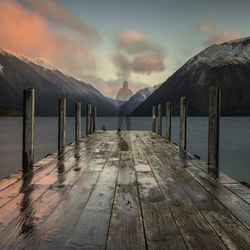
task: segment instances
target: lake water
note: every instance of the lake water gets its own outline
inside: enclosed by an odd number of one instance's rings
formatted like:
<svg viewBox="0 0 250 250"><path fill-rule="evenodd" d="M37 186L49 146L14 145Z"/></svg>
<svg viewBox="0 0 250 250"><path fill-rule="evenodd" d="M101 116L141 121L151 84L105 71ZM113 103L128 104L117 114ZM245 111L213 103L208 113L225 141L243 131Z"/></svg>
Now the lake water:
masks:
<svg viewBox="0 0 250 250"><path fill-rule="evenodd" d="M220 154L220 167L223 172L232 177L240 181L245 181L250 183L250 117L221 117ZM6 176L21 168L22 124L22 118L0 118L0 179ZM53 118L37 117L35 125L35 160L37 161L47 154L57 151L57 118ZM189 152L199 155L205 161L207 161L207 145L208 117L188 117L188 126L187 147ZM151 130L151 117L131 117L131 130ZM97 122L97 129L101 129L103 123L108 130L117 129L117 118L113 117L98 117ZM74 118L67 118L67 143L74 141ZM179 117L173 117L172 132L172 141L178 143ZM83 131L85 131L85 119L82 117ZM163 133L165 130L165 120L163 117Z"/></svg>

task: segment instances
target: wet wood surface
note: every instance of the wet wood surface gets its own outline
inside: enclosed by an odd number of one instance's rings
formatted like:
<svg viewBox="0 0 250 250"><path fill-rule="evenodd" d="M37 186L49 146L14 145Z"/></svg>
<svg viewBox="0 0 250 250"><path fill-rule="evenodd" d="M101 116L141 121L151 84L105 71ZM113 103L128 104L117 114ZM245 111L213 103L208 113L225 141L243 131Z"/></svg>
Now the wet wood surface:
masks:
<svg viewBox="0 0 250 250"><path fill-rule="evenodd" d="M250 189L222 173L216 179L207 172L207 164L188 153L183 154L177 146L151 132L136 131L124 132L118 134L114 131L107 131L94 133L80 140L75 144L68 145L62 155L53 154L46 157L35 164L33 175L23 175L20 171L0 181L0 249L250 249Z"/></svg>

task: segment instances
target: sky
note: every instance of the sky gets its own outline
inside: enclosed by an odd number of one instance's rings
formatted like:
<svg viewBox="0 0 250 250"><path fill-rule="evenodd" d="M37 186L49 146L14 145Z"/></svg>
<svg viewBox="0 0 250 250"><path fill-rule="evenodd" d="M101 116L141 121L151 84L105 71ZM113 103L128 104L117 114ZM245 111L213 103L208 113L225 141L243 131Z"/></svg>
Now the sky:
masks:
<svg viewBox="0 0 250 250"><path fill-rule="evenodd" d="M250 0L244 0L146 0L29 0L0 0L0 48L4 49L35 59L39 58L66 73L91 84L107 96L115 97L117 91L124 80L128 80L130 88L134 92L142 88L162 83L189 59L208 46L243 37L250 36Z"/></svg>

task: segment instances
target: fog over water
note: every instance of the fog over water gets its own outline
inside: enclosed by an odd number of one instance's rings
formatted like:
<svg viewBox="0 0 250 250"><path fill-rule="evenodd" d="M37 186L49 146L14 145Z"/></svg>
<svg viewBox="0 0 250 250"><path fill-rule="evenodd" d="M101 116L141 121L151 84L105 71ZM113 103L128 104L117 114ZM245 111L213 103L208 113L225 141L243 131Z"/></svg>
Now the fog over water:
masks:
<svg viewBox="0 0 250 250"><path fill-rule="evenodd" d="M250 183L250 117L221 117L220 133L220 167L223 172L232 177L240 181L245 181ZM0 179L12 173L21 168L22 132L22 118L8 118L2 117L0 120ZM47 154L56 152L57 148L57 118L53 117L37 117L35 121L35 162ZM199 155L203 161L207 161L207 145L208 117L188 117L188 126L187 147L189 152ZM131 130L151 130L151 117L131 117ZM101 129L104 123L107 130L117 129L118 123L118 118L114 117L97 117L97 129ZM67 118L67 143L74 141L74 118ZM179 117L173 117L172 132L172 141L178 143ZM82 118L83 130L85 134L85 118ZM163 119L163 135L165 132L165 116Z"/></svg>

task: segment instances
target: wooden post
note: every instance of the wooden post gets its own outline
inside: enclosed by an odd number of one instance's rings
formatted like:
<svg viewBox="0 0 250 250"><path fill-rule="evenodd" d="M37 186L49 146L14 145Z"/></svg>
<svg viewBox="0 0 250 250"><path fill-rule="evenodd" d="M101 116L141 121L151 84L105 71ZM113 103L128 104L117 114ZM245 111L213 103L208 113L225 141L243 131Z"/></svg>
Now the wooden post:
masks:
<svg viewBox="0 0 250 250"><path fill-rule="evenodd" d="M58 155L59 155L64 152L64 151L66 144L66 98L60 98L59 101L59 113L58 130Z"/></svg>
<svg viewBox="0 0 250 250"><path fill-rule="evenodd" d="M162 117L161 108L161 104L159 104L158 107L158 133L160 137L162 134Z"/></svg>
<svg viewBox="0 0 250 250"><path fill-rule="evenodd" d="M219 134L220 114L220 104L221 92L219 88L217 87L211 87L210 90L209 112L209 124L208 153L208 165L213 167L216 171L216 176L218 175L219 165Z"/></svg>
<svg viewBox="0 0 250 250"><path fill-rule="evenodd" d="M81 138L81 103L79 102L75 104L75 141L78 142Z"/></svg>
<svg viewBox="0 0 250 250"><path fill-rule="evenodd" d="M92 106L92 110L93 108L92 112L93 124L92 122L93 128L92 130L94 134L96 131L96 120L97 116L96 118L97 114L97 110L96 106Z"/></svg>
<svg viewBox="0 0 250 250"><path fill-rule="evenodd" d="M169 141L171 141L171 130L172 114L172 110L171 103L167 102L166 105L166 139Z"/></svg>
<svg viewBox="0 0 250 250"><path fill-rule="evenodd" d="M87 105L86 116L86 136L90 134L91 132L91 118L90 120L91 112L91 105L89 104Z"/></svg>
<svg viewBox="0 0 250 250"><path fill-rule="evenodd" d="M93 108L91 107L93 107L90 103L90 115L89 113L90 119L90 123L89 134L92 134L93 132L93 115L92 117L93 113Z"/></svg>
<svg viewBox="0 0 250 250"><path fill-rule="evenodd" d="M156 109L154 105L152 108L152 132L154 132L155 134L156 130Z"/></svg>
<svg viewBox="0 0 250 250"><path fill-rule="evenodd" d="M23 173L28 173L32 171L33 170L34 154L34 123L35 101L35 90L31 88L29 89L24 90L23 103L23 142L22 163L22 169Z"/></svg>
<svg viewBox="0 0 250 250"><path fill-rule="evenodd" d="M181 97L180 102L180 135L179 142L181 152L186 150L186 146L187 130L187 98L185 97Z"/></svg>

